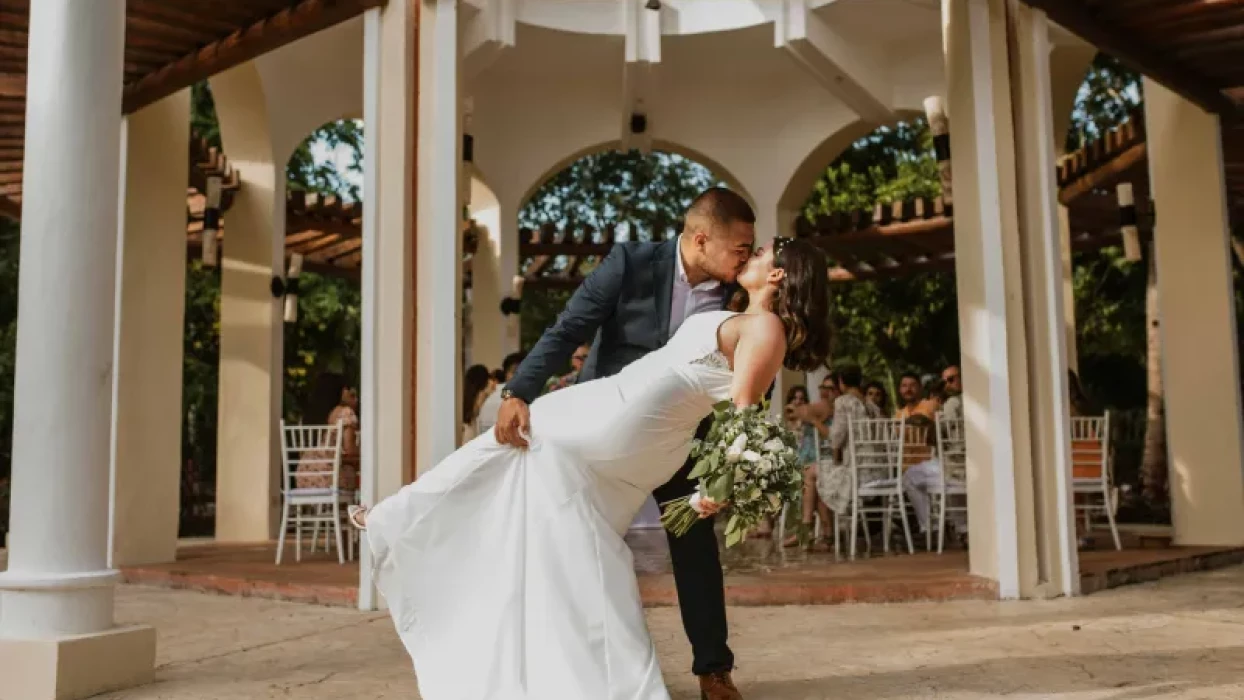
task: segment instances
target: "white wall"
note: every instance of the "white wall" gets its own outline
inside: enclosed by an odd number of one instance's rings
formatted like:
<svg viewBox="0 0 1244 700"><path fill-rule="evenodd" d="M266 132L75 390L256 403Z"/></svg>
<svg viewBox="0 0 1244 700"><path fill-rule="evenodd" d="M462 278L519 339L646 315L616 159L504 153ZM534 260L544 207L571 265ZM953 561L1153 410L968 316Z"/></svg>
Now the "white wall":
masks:
<svg viewBox="0 0 1244 700"><path fill-rule="evenodd" d="M782 4L774 0L667 0L661 13L661 61L654 66L656 87L645 101L650 131L657 148L681 153L704 164L744 192L758 209L762 239L791 218L777 213L800 205L824 167L853 141L872 130L783 49L776 47L774 23ZM472 126L477 171L502 204L501 210L517 209L544 180L580 156L616 146L622 134L624 23L616 0L567 3L562 0L525 0L519 3L514 47L465 84L463 93L473 99ZM258 59L268 100L274 156L281 161L313 130L332 119L361 116L362 20L357 18ZM938 4L893 0L812 1L816 16L848 41L872 49L876 71L887 77L886 94L896 118L920 114L924 97L944 93ZM1079 84L1091 52L1066 44L1056 47L1055 99L1057 122ZM487 0L464 4L462 24L466 25Z"/></svg>

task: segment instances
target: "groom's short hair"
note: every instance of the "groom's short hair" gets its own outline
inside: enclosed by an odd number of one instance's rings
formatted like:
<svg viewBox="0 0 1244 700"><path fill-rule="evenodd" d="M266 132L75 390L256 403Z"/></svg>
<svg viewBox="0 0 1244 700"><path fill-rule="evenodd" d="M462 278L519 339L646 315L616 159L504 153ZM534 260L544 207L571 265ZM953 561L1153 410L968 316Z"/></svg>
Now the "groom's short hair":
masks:
<svg viewBox="0 0 1244 700"><path fill-rule="evenodd" d="M756 218L751 207L741 195L723 187L712 187L700 194L693 202L687 212L687 218L698 216L706 218L715 226L728 226L738 223L755 224Z"/></svg>

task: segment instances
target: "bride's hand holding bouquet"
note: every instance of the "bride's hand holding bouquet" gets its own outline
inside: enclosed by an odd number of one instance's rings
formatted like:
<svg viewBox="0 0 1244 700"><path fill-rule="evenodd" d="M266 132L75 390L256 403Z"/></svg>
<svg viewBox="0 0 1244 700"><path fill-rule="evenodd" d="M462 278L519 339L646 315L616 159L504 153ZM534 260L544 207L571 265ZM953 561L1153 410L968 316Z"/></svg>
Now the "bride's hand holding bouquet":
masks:
<svg viewBox="0 0 1244 700"><path fill-rule="evenodd" d="M729 514L725 534L728 548L740 542L765 519L780 514L783 504L797 500L801 493L803 478L797 455L797 439L794 433L770 419L766 405L754 405L740 408L729 402L722 402L715 407L713 424L705 438L693 443L691 455L696 463L689 477L699 481L696 494L663 504L662 524L671 532L680 536L686 534L698 519L724 510Z"/></svg>

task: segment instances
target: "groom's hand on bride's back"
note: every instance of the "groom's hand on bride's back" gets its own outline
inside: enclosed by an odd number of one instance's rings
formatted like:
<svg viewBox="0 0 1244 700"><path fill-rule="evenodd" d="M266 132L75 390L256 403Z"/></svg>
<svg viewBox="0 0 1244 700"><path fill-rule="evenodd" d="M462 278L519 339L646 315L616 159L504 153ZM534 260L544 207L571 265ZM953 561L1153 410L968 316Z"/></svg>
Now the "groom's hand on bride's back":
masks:
<svg viewBox="0 0 1244 700"><path fill-rule="evenodd" d="M529 446L525 436L530 434L530 414L528 404L520 398L512 396L503 401L498 412L497 422L494 428L496 440L500 443L523 449Z"/></svg>

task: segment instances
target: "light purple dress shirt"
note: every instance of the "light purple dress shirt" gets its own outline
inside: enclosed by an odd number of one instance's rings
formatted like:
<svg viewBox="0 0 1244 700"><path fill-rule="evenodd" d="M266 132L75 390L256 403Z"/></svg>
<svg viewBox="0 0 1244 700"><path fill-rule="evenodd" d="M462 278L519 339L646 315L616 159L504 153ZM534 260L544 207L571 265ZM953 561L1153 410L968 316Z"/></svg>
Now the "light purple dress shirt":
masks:
<svg viewBox="0 0 1244 700"><path fill-rule="evenodd" d="M725 290L719 281L710 279L692 287L689 282L682 258L679 238L676 242L676 267L672 290L669 332L671 338L685 320L691 316L706 311L722 310Z"/></svg>

